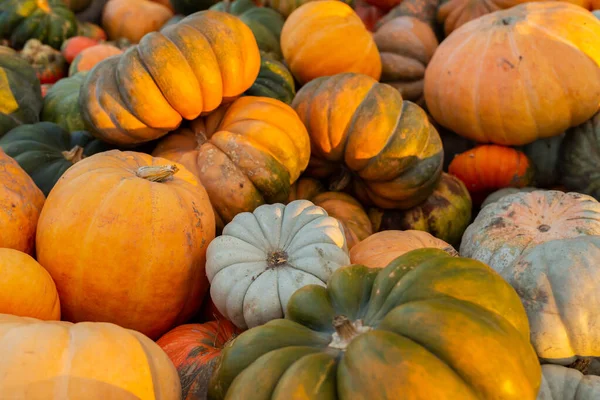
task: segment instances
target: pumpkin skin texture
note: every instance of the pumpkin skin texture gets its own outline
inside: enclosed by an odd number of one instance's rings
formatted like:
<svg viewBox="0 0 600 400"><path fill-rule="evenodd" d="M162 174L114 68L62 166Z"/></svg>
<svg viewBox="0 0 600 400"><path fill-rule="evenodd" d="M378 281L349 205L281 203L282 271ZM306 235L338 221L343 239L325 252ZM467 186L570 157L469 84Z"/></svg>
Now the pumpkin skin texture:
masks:
<svg viewBox="0 0 600 400"><path fill-rule="evenodd" d="M96 46L99 42L99 40L83 36L75 36L64 41L61 47L61 53L69 65L75 58L80 52L89 47Z"/></svg>
<svg viewBox="0 0 600 400"><path fill-rule="evenodd" d="M79 105L79 93L85 79L86 72L82 72L67 78L62 79L50 88L44 98L44 104L41 115L42 121L56 123L64 129L70 132L80 131L85 129L85 124L81 116L81 111Z"/></svg>
<svg viewBox="0 0 600 400"><path fill-rule="evenodd" d="M305 200L297 200L287 204L262 205L252 212L238 214L223 230L223 234L209 244L207 254L206 273L211 284L211 297L219 312L241 329L260 325L274 319L283 317L289 297L299 288L312 284L324 286L334 270L349 263L348 251L342 224L337 220L327 215L326 211Z"/></svg>
<svg viewBox="0 0 600 400"><path fill-rule="evenodd" d="M112 147L100 141L85 131L75 131L70 133L54 123L42 122L36 124L17 127L0 139L0 147L10 156L14 158L42 191L46 197L56 183L68 168L82 159L97 153L110 150Z"/></svg>
<svg viewBox="0 0 600 400"><path fill-rule="evenodd" d="M400 231L398 230L387 230L373 234L355 246L350 251L350 257L352 264L359 264L364 265L370 268L383 268L395 259L413 250L424 248L435 248L440 249L453 256L457 256L458 252L449 244L433 236L427 232L415 230Z"/></svg>
<svg viewBox="0 0 600 400"><path fill-rule="evenodd" d="M0 284L0 313L36 318L44 320L60 320L60 304L55 284L47 271L30 256L14 249L0 248L0 273L2 277Z"/></svg>
<svg viewBox="0 0 600 400"><path fill-rule="evenodd" d="M67 64L61 53L57 50L47 45L43 45L38 39L30 39L25 45L20 55L32 65L41 84L51 84L56 82L66 76Z"/></svg>
<svg viewBox="0 0 600 400"><path fill-rule="evenodd" d="M375 28L378 29L383 25L395 18L402 16L414 17L429 25L433 28L436 24L436 16L439 3L440 0L402 0L402 2L391 10L376 23Z"/></svg>
<svg viewBox="0 0 600 400"><path fill-rule="evenodd" d="M260 54L251 30L236 17L218 11L204 11L185 18L178 23L166 27L160 32L154 32L145 36L137 46L130 47L123 55L109 58L99 63L88 75L80 96L82 112L87 125L100 139L117 145L130 146L154 140L177 128L184 118L190 120L197 118L200 114L215 110L225 98L232 98L241 94L249 88L257 77L260 66Z"/></svg>
<svg viewBox="0 0 600 400"><path fill-rule="evenodd" d="M423 93L425 70L434 53L438 46L438 41L431 26L414 17L406 16L401 16L382 25L374 34L374 39L381 56L382 67L381 82L386 83L397 89L405 100L413 101L420 105L424 105Z"/></svg>
<svg viewBox="0 0 600 400"><path fill-rule="evenodd" d="M542 366L542 382L538 395L537 400L552 400L556 399L567 400L594 400L600 397L600 377L592 375L584 375L580 372L574 369L558 365L546 364Z"/></svg>
<svg viewBox="0 0 600 400"><path fill-rule="evenodd" d="M477 0L473 1L465 0L442 0L438 10L437 17L438 22L444 25L444 33L447 36L455 30L465 24L471 21L490 13L501 10L511 8L528 0L499 0L485 1Z"/></svg>
<svg viewBox="0 0 600 400"><path fill-rule="evenodd" d="M271 8L277 10L281 14L287 19L291 13L301 6L309 2L318 0L256 0L257 5ZM350 0L339 0L345 3L350 5L354 2Z"/></svg>
<svg viewBox="0 0 600 400"><path fill-rule="evenodd" d="M561 183L570 190L589 195L600 200L600 112L597 112L592 118L581 125L571 129L567 133L560 149L560 157L558 162L561 178Z"/></svg>
<svg viewBox="0 0 600 400"><path fill-rule="evenodd" d="M503 197L509 195L519 193L531 193L529 192L544 190L534 187L523 187L521 188L506 188L500 189L492 193L488 196L484 200L481 205L481 209L482 208L488 205L497 201Z"/></svg>
<svg viewBox="0 0 600 400"><path fill-rule="evenodd" d="M206 189L216 213L218 230L241 212L252 212L259 204L285 202L291 186L306 168L310 154L309 138L306 129L292 108L277 100L264 97L245 96L219 108L205 118L200 118L171 134L159 142L153 154L182 164L198 178Z"/></svg>
<svg viewBox="0 0 600 400"><path fill-rule="evenodd" d="M463 236L460 249L460 255L482 261L497 271L501 271L512 266L517 258L537 245L552 240L572 238L589 235L600 235L600 203L591 197L577 193L567 193L551 190L526 193L519 193L505 196L483 208L474 221L466 230Z"/></svg>
<svg viewBox="0 0 600 400"><path fill-rule="evenodd" d="M14 159L10 158L0 147L0 247L14 249L29 254L33 253L37 223L45 198L33 181Z"/></svg>
<svg viewBox="0 0 600 400"><path fill-rule="evenodd" d="M97 44L97 45L87 48L80 52L70 65L69 70L69 76L72 76L77 73L90 70L101 61L113 56L120 55L124 51L112 45L106 44Z"/></svg>
<svg viewBox="0 0 600 400"><path fill-rule="evenodd" d="M73 166L63 175L50 194L40 217L36 241L38 261L49 271L55 281L60 296L63 319L70 321L89 321L112 322L124 327L134 329L155 340L173 326L184 322L198 310L209 285L204 273L206 248L215 235L214 216L205 190L195 177L181 165L140 153L112 150L84 159ZM71 243L72 252L61 250L57 243ZM93 301L101 297L103 302Z"/></svg>
<svg viewBox="0 0 600 400"><path fill-rule="evenodd" d="M532 2L487 15L465 24L440 44L428 66L425 76L425 97L428 109L435 120L458 134L481 143L492 143L515 146L525 145L539 139L560 135L568 128L586 122L597 110L600 103L600 48L596 44L600 42L600 22L589 12L572 4L560 2Z"/></svg>
<svg viewBox="0 0 600 400"><path fill-rule="evenodd" d="M443 159L442 143L436 130L429 121L425 112L414 103L403 100L399 92L388 85L380 84L368 76L349 73L316 79L299 90L292 104L307 128L311 139L311 158L307 174L318 179L334 179L330 189L338 191L348 187L364 206L373 205L386 209L408 209L424 201L433 191L441 175Z"/></svg>
<svg viewBox="0 0 600 400"><path fill-rule="evenodd" d="M302 85L316 78L350 72L363 74L379 80L381 73L381 61L377 47L370 33L351 7L339 1L329 0L307 2L293 12L286 20L281 33L281 45L283 56L292 73Z"/></svg>
<svg viewBox="0 0 600 400"><path fill-rule="evenodd" d="M287 104L291 104L296 93L294 79L291 73L284 64L278 61L274 58L261 51L261 64L258 76L253 84L244 94L250 96L267 97L274 98Z"/></svg>
<svg viewBox="0 0 600 400"><path fill-rule="evenodd" d="M125 38L135 44L139 42L144 35L151 32L157 31L174 15L172 11L164 5L147 0L109 0L104 8L102 16L102 25L111 40L115 40L121 38Z"/></svg>
<svg viewBox="0 0 600 400"><path fill-rule="evenodd" d="M334 399L395 399L405 396L416 399L535 399L541 380L540 366L529 340L529 330L526 315L515 291L487 266L474 260L451 257L438 249L419 249L397 258L383 270L354 265L341 268L334 272L326 287L311 285L298 290L288 302L288 318L276 320L243 333L224 349L211 380L208 396L213 399L262 398L274 399L307 398ZM249 385L250 380L261 385Z"/></svg>
<svg viewBox="0 0 600 400"><path fill-rule="evenodd" d="M239 334L239 330L230 322L225 320L207 322L203 324L188 324L179 326L168 332L156 342L169 357L177 369L181 381L182 399L187 400L193 400L206 399L208 385L215 363L223 348Z"/></svg>
<svg viewBox="0 0 600 400"><path fill-rule="evenodd" d="M159 346L141 333L112 324L87 322L76 324L54 321L42 321L37 319L0 314L0 346L3 350L4 362L0 363L0 384L3 396L12 400L49 399L75 400L80 399L98 400L107 399L133 399L148 400L155 399L180 400L180 383L173 364ZM66 356L72 361L65 365Z"/></svg>

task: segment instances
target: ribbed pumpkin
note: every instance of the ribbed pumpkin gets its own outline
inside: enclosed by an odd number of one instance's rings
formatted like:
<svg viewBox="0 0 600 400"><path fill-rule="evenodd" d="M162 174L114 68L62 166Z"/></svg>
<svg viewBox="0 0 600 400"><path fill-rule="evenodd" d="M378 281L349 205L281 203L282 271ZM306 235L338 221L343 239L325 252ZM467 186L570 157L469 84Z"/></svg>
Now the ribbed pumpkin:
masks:
<svg viewBox="0 0 600 400"><path fill-rule="evenodd" d="M47 45L42 44L38 39L29 39L26 43L20 55L32 65L41 84L53 84L67 75L67 62L59 51Z"/></svg>
<svg viewBox="0 0 600 400"><path fill-rule="evenodd" d="M178 326L164 335L156 342L167 354L177 369L181 383L182 399L187 400L195 400L206 399L209 381L216 361L224 347L239 334L239 330L230 322L226 320L220 320L199 324L189 324Z"/></svg>
<svg viewBox="0 0 600 400"><path fill-rule="evenodd" d="M537 400L553 400L557 399L566 400L594 400L600 398L600 377L592 375L584 375L580 372L574 369L558 365L546 364L542 366L542 382Z"/></svg>
<svg viewBox="0 0 600 400"><path fill-rule="evenodd" d="M86 77L86 72L82 72L67 78L62 79L50 88L44 98L44 104L41 115L41 121L56 123L64 129L70 132L80 131L85 129L85 124L82 118L79 103L80 90Z"/></svg>
<svg viewBox="0 0 600 400"><path fill-rule="evenodd" d="M124 51L112 45L106 44L97 44L81 51L74 59L69 68L69 77L79 72L88 71L92 69L95 65L109 57L120 55Z"/></svg>
<svg viewBox="0 0 600 400"><path fill-rule="evenodd" d="M414 17L433 27L435 24L437 11L440 0L402 0L402 2L391 10L377 22L375 28L378 29L383 25L395 18L402 16Z"/></svg>
<svg viewBox="0 0 600 400"><path fill-rule="evenodd" d="M348 73L315 79L298 91L292 105L308 129L311 141L311 159L307 173L312 177L333 179L332 190L351 188L356 197L364 205L375 205L382 208L395 208L408 209L422 202L433 192L442 172L443 152L440 137L423 110L412 102L403 100L398 91L388 85L379 83L366 75Z"/></svg>
<svg viewBox="0 0 600 400"><path fill-rule="evenodd" d="M201 180L208 193L216 213L218 227L221 228L240 212L252 211L261 204L283 202L287 199L291 186L305 169L308 163L310 151L309 140L306 129L292 108L277 100L264 97L244 96L205 117L193 121L187 126L179 129L160 141L153 154L182 164Z"/></svg>
<svg viewBox="0 0 600 400"><path fill-rule="evenodd" d="M88 75L80 96L84 120L97 136L107 142L123 145L133 145L154 140L177 128L183 118L191 120L198 117L201 113L215 110L225 98L232 98L241 94L249 88L257 77L260 66L260 54L251 30L236 17L218 11L204 11L188 17L176 24L166 27L160 32L154 32L145 36L138 45L130 48L121 56L107 59L99 63Z"/></svg>
<svg viewBox="0 0 600 400"><path fill-rule="evenodd" d="M261 51L261 64L258 76L253 84L245 93L245 95L263 97L270 97L281 101L287 104L291 104L296 92L294 79L291 73L284 64L265 53Z"/></svg>
<svg viewBox="0 0 600 400"><path fill-rule="evenodd" d="M505 196L514 194L519 193L529 193L535 191L544 190L534 187L524 187L520 188L506 188L500 189L492 193L488 196L484 200L481 205L481 209L489 204L493 203Z"/></svg>
<svg viewBox="0 0 600 400"><path fill-rule="evenodd" d="M292 73L300 83L304 84L316 78L348 72L361 73L378 80L381 74L381 60L376 46L370 33L351 7L339 1L329 0L307 2L289 16L285 22L281 35L281 45L284 58Z"/></svg>
<svg viewBox="0 0 600 400"><path fill-rule="evenodd" d="M451 257L438 249L419 249L397 258L382 270L356 265L340 268L333 274L326 287L308 286L297 291L288 302L286 319L275 320L241 334L224 350L211 379L209 394L211 399L275 399L306 398L333 400L360 399L504 399L535 400L541 379L540 365L530 343L527 317L515 291L486 265L475 260Z"/></svg>
<svg viewBox="0 0 600 400"><path fill-rule="evenodd" d="M41 122L36 124L20 126L12 130L0 139L0 147L10 156L15 159L46 196L67 169L84 158L100 152L110 150L112 147L95 138L86 131L74 131L70 133L54 123Z"/></svg>
<svg viewBox="0 0 600 400"><path fill-rule="evenodd" d="M256 0L257 4L262 6L271 8L276 10L280 13L286 18L295 10L299 7L306 3L317 0ZM351 4L354 2L351 0L340 0L347 4Z"/></svg>
<svg viewBox="0 0 600 400"><path fill-rule="evenodd" d="M465 24L440 44L428 66L425 77L425 97L428 109L437 122L461 135L481 143L489 142L505 145L525 145L538 139L560 135L568 128L583 123L597 112L600 101L600 46L600 22L589 12L572 4L560 2L532 2L489 14Z"/></svg>
<svg viewBox="0 0 600 400"><path fill-rule="evenodd" d="M465 24L471 21L490 13L501 10L511 8L528 0L493 0L489 1L479 0L442 0L437 15L437 19L440 24L443 24L446 37L455 30Z"/></svg>
<svg viewBox="0 0 600 400"><path fill-rule="evenodd" d="M72 11L64 4L63 0L3 0L0 9L0 38L10 39L12 47L20 49L30 39L36 39L56 49L60 49L62 42L66 39L77 34L77 21Z"/></svg>
<svg viewBox="0 0 600 400"><path fill-rule="evenodd" d="M43 104L40 83L32 66L14 51L8 47L0 46L0 137L11 129L21 124L27 124L34 123L39 121L39 116Z"/></svg>
<svg viewBox="0 0 600 400"><path fill-rule="evenodd" d="M145 34L152 32L157 31L174 15L172 11L164 5L147 0L109 0L104 7L102 17L102 25L111 40L122 38L126 38L133 43L138 43Z"/></svg>
<svg viewBox="0 0 600 400"><path fill-rule="evenodd" d="M480 260L502 274L505 269L511 268L517 258L539 244L552 240L573 238L589 235L600 235L600 203L589 196L577 193L566 193L552 190L513 194L505 196L483 208L474 221L466 230L461 243L460 255Z"/></svg>
<svg viewBox="0 0 600 400"><path fill-rule="evenodd" d="M154 342L138 332L120 327L113 324L84 322L79 324L72 324L68 322L47 322L36 319L0 314L0 346L3 356L0 365L0 390L4 398L14 400L31 400L36 399L59 400L155 399L180 400L180 385L176 370L166 354Z"/></svg>
<svg viewBox="0 0 600 400"><path fill-rule="evenodd" d="M49 195L39 221L37 235L37 259L51 274L56 284L61 300L63 319L70 321L105 321L136 330L155 340L175 325L183 323L197 311L208 288L208 282L204 273L206 248L215 235L214 215L205 190L195 177L181 165L140 153L113 150L95 155L78 162L65 173Z"/></svg>
<svg viewBox="0 0 600 400"><path fill-rule="evenodd" d="M0 147L0 247L13 249L32 254L34 249L37 223L45 198L33 181L14 159L10 158Z"/></svg>

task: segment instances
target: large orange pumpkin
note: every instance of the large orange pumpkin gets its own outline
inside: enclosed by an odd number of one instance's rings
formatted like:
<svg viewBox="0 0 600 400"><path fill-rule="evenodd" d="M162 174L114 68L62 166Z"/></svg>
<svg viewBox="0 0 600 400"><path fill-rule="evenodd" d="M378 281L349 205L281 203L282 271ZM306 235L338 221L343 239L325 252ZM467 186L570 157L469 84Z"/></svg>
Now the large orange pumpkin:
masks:
<svg viewBox="0 0 600 400"><path fill-rule="evenodd" d="M568 128L583 123L597 111L600 99L600 22L590 12L572 4L560 2L534 2L520 5L507 10L492 13L465 24L440 44L428 66L425 76L425 99L430 113L440 124L465 137L482 143L489 142L506 145L525 145L538 139L559 135Z"/></svg>
<svg viewBox="0 0 600 400"><path fill-rule="evenodd" d="M143 36L148 33L159 30L174 14L171 9L162 4L148 0L109 0L104 7L102 17L102 25L111 40L125 38L134 43L138 43Z"/></svg>
<svg viewBox="0 0 600 400"><path fill-rule="evenodd" d="M145 154L114 150L83 159L68 170L60 179L50 194L40 217L37 235L37 253L39 262L49 271L56 284L61 300L63 318L72 322L87 321L112 322L124 327L137 330L154 339L176 324L184 322L197 311L208 288L208 283L204 270L207 245L215 236L214 214L205 190L197 179L181 165Z"/></svg>
<svg viewBox="0 0 600 400"><path fill-rule="evenodd" d="M178 23L166 27L160 32L154 32L145 36L138 45L130 48L121 56L109 58L99 63L87 76L80 98L83 118L94 134L104 141L122 145L134 145L158 138L178 127L183 118L190 120L198 117L201 113L215 110L224 99L238 96L250 88L258 74L260 66L260 54L252 31L237 17L219 11L202 11L189 16Z"/></svg>
<svg viewBox="0 0 600 400"><path fill-rule="evenodd" d="M281 35L281 46L284 57L292 73L302 85L316 78L347 72L361 73L372 77L378 80L381 73L381 62L378 51L372 36L358 16L351 7L340 1L325 0L306 3L294 11L285 22Z"/></svg>
<svg viewBox="0 0 600 400"><path fill-rule="evenodd" d="M0 247L10 248L31 254L34 248L36 228L38 220L45 198L43 194L33 181L14 159L10 157L0 148Z"/></svg>

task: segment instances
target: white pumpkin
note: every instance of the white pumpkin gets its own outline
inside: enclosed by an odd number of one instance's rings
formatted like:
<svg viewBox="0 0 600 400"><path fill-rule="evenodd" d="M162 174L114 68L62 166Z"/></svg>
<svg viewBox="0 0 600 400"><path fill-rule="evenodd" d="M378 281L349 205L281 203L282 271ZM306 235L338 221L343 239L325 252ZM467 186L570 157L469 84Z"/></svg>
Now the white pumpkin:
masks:
<svg viewBox="0 0 600 400"><path fill-rule="evenodd" d="M224 228L223 234L212 241L208 248L206 270L211 286L211 298L219 311L241 329L249 328L263 324L273 319L284 317L288 300L297 289L310 284L325 286L328 279L336 269L350 263L344 232L339 221L327 215L325 210L306 200L296 200L285 206L281 204L263 205L255 209L253 213L247 212L239 214Z"/></svg>
<svg viewBox="0 0 600 400"><path fill-rule="evenodd" d="M485 263L501 274L505 268L509 267L525 252L539 244L552 240L570 238L588 235L600 235L600 203L590 196L577 193L568 193L552 190L543 190L504 196L483 208L474 221L466 230L462 238L460 249L461 256L476 259Z"/></svg>
<svg viewBox="0 0 600 400"><path fill-rule="evenodd" d="M528 192L532 192L538 190L543 190L533 187L524 187L520 188L506 187L508 188L503 188L493 192L485 198L481 205L481 209L482 208L488 205L497 201L503 197L509 195L517 193Z"/></svg>
<svg viewBox="0 0 600 400"><path fill-rule="evenodd" d="M584 375L577 370L557 365L546 364L542 366L542 383L536 400L596 400L600 399L600 376Z"/></svg>

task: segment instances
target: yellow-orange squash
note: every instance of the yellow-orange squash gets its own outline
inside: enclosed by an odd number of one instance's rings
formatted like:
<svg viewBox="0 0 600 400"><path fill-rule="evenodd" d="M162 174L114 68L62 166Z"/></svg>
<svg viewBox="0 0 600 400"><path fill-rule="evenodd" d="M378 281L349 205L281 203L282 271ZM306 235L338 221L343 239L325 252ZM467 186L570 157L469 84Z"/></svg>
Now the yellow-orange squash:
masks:
<svg viewBox="0 0 600 400"><path fill-rule="evenodd" d="M0 313L36 318L44 320L60 320L60 304L55 284L47 271L29 255L13 249L0 248Z"/></svg>
<svg viewBox="0 0 600 400"><path fill-rule="evenodd" d="M206 191L197 179L181 165L145 154L113 150L86 158L71 167L59 180L50 194L40 217L37 235L37 259L50 273L56 284L60 296L63 319L74 322L87 321L110 322L142 332L154 340L173 326L184 322L197 311L208 288L208 281L204 273L207 246L216 234L214 216Z"/></svg>
<svg viewBox="0 0 600 400"><path fill-rule="evenodd" d="M100 62L109 57L122 54L122 50L112 45L101 43L82 50L74 59L69 68L69 77L79 72L92 70L91 69Z"/></svg>
<svg viewBox="0 0 600 400"><path fill-rule="evenodd" d="M81 92L80 101L83 118L94 134L104 141L121 145L134 145L158 138L178 127L183 118L190 120L197 118L201 113L215 110L225 98L235 97L246 91L253 83L258 74L260 66L260 54L252 31L237 17L219 11L204 11L188 16L178 23L165 27L162 31L147 34L138 45L130 48L121 56L109 58L101 62L88 74Z"/></svg>
<svg viewBox="0 0 600 400"><path fill-rule="evenodd" d="M399 92L389 85L379 83L369 76L351 73L345 73L313 80L298 92L292 104L308 130L311 142L311 159L307 173L312 177L333 179L331 188L337 191L347 187L351 188L356 197L364 206L373 204L383 208L410 208L425 200L433 191L441 175L443 158L442 144L439 135L422 109L411 101L404 101Z"/></svg>
<svg viewBox="0 0 600 400"><path fill-rule="evenodd" d="M281 46L283 55L292 73L302 85L316 78L347 72L361 73L372 77L378 80L381 74L381 60L376 46L371 34L367 29L360 18L351 7L341 1L326 0L308 2L298 8L289 16L284 25L281 35Z"/></svg>
<svg viewBox="0 0 600 400"><path fill-rule="evenodd" d="M45 197L41 191L17 162L0 149L0 247L14 249L31 254L34 248L36 228Z"/></svg>
<svg viewBox="0 0 600 400"><path fill-rule="evenodd" d="M132 43L138 43L143 36L148 33L159 30L174 14L167 6L148 0L109 0L104 7L102 17L102 25L111 40L126 38Z"/></svg>
<svg viewBox="0 0 600 400"><path fill-rule="evenodd" d="M437 122L462 136L478 142L491 142L504 145L525 145L538 139L560 135L568 128L582 123L594 115L600 102L600 21L583 8L565 2L532 2L483 16L462 26L440 44L428 66L425 76L425 98L429 112Z"/></svg>
<svg viewBox="0 0 600 400"><path fill-rule="evenodd" d="M283 102L265 97L244 96L220 108L206 117L197 119L169 135L159 142L153 154L182 164L200 180L206 189L216 213L217 225L220 229L240 212L252 212L259 204L285 202L291 186L306 168L310 153L309 139L306 129L292 108Z"/></svg>
<svg viewBox="0 0 600 400"><path fill-rule="evenodd" d="M3 399L9 400L135 400L179 400L181 396L181 387L176 369L164 351L153 341L136 331L125 329L114 324L85 322L77 324L55 321L43 321L31 318L0 314L0 347L2 354L0 365L0 389Z"/></svg>

